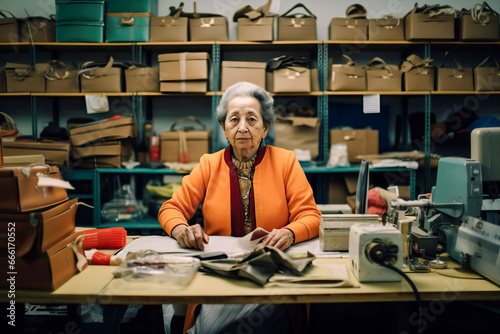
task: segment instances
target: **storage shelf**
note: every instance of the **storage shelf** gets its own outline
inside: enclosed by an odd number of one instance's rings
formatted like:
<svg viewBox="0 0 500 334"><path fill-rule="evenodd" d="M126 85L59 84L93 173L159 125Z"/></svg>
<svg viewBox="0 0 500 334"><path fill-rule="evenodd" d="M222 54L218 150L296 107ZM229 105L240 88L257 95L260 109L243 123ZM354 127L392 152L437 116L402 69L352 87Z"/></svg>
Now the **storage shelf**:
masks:
<svg viewBox="0 0 500 334"><path fill-rule="evenodd" d="M386 95L426 95L430 93L429 91L325 91L324 94L327 95L338 95L342 96L349 95L371 95L375 94Z"/></svg>
<svg viewBox="0 0 500 334"><path fill-rule="evenodd" d="M116 222L104 222L97 227L101 228L120 227L124 227L126 230L131 229L143 229L162 230L161 226L157 219L152 217L146 217L137 221L132 221L126 222L128 221Z"/></svg>
<svg viewBox="0 0 500 334"><path fill-rule="evenodd" d="M187 174L190 172L185 173L179 172L173 169L162 168L156 169L142 168L124 169L126 168L121 169L113 168L99 168L95 171L100 174L176 174L180 175Z"/></svg>

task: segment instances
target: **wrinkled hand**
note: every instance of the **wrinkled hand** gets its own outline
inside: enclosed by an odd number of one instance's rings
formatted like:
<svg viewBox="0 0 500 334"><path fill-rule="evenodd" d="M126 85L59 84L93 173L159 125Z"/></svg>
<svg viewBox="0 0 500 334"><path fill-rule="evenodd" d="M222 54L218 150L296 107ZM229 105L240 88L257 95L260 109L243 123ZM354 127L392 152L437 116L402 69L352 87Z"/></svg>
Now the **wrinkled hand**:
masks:
<svg viewBox="0 0 500 334"><path fill-rule="evenodd" d="M207 234L203 230L201 226L197 224L190 226L180 224L175 227L172 231L172 237L176 239L183 248L192 248L197 249L204 250L204 244L208 244L209 238Z"/></svg>
<svg viewBox="0 0 500 334"><path fill-rule="evenodd" d="M285 250L293 244L294 240L294 235L292 231L288 229L274 229L263 239L262 244L266 245L273 246L281 250Z"/></svg>

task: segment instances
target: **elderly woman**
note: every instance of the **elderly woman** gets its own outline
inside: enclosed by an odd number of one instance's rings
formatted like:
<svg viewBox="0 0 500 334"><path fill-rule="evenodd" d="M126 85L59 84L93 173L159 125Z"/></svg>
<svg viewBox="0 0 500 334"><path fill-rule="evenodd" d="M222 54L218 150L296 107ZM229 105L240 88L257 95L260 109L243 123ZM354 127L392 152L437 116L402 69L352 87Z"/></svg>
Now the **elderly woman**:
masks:
<svg viewBox="0 0 500 334"><path fill-rule="evenodd" d="M310 185L294 153L288 150L266 145L264 140L274 120L273 99L265 90L256 85L246 82L239 82L226 90L217 109L217 118L228 141L228 147L213 154L205 154L191 173L183 178L182 185L174 194L172 198L164 203L159 212L159 221L164 230L178 241L182 247L201 249L209 242L209 235L220 235L243 236L260 227L269 232L262 242L283 250L295 243L317 237L319 232L320 212L317 208ZM244 319L257 315L270 315L259 328L252 328L253 333L281 332L286 333L294 327L291 323L298 319L296 309L288 317L284 305L274 304L254 305L203 305L194 324L194 305L190 305L187 312L185 330L195 324L187 333L218 333L235 331ZM190 226L186 223L194 214L201 202L205 230L198 224Z"/></svg>
<svg viewBox="0 0 500 334"><path fill-rule="evenodd" d="M310 185L294 153L290 151L265 144L264 140L274 120L273 99L263 88L247 82L240 82L228 88L222 97L217 110L217 118L229 143L227 148L218 152L202 156L199 163L190 174L183 178L182 187L175 192L172 198L164 203L159 212L159 221L164 230L178 241L182 247L201 249L209 242L209 235L220 235L243 236L259 226L270 232L262 243L284 250L293 244L316 237L319 231L320 212L317 208ZM201 202L204 222L204 231L199 224L189 226L187 222L194 214Z"/></svg>

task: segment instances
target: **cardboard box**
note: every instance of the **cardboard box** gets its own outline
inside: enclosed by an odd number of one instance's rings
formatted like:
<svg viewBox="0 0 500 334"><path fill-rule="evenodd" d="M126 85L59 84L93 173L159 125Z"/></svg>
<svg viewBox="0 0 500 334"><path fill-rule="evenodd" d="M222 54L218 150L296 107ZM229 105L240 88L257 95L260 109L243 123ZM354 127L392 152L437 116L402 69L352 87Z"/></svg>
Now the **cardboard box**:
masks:
<svg viewBox="0 0 500 334"><path fill-rule="evenodd" d="M237 25L238 23L238 41L273 41L274 33L274 17L262 17L258 19L253 21L248 18L238 18Z"/></svg>
<svg viewBox="0 0 500 334"><path fill-rule="evenodd" d="M435 76L435 66L422 66L420 67L416 67L407 72L404 72L404 83L405 91L429 91L434 90Z"/></svg>
<svg viewBox="0 0 500 334"><path fill-rule="evenodd" d="M7 63L5 66L5 70L6 84L7 92L45 92L45 78L42 71L38 70L40 68L33 68L32 66L25 64Z"/></svg>
<svg viewBox="0 0 500 334"><path fill-rule="evenodd" d="M122 168L121 164L122 160L120 156L94 156L90 157L83 158L78 161L78 165L73 166L78 167L84 169L109 168Z"/></svg>
<svg viewBox="0 0 500 334"><path fill-rule="evenodd" d="M179 17L175 18L171 16L164 16L160 17L152 16L150 22L150 42L173 41L188 41L188 17Z"/></svg>
<svg viewBox="0 0 500 334"><path fill-rule="evenodd" d="M69 142L35 142L13 141L7 141L3 144L4 148L4 156L18 156L35 155L40 154L44 156L47 164L64 165L68 165L69 159L69 151L71 146Z"/></svg>
<svg viewBox="0 0 500 334"><path fill-rule="evenodd" d="M66 78L62 79L51 80L47 79L46 82L46 92L80 92L80 82L78 76L78 70L74 69L75 70L68 70L67 74L68 74Z"/></svg>
<svg viewBox="0 0 500 334"><path fill-rule="evenodd" d="M368 39L367 32L367 19L360 19L336 18L332 18L329 27L329 40L340 40L361 41L365 41Z"/></svg>
<svg viewBox="0 0 500 334"><path fill-rule="evenodd" d="M316 17L287 17L279 16L278 19L278 35L277 40L283 41L306 40L317 40L316 25Z"/></svg>
<svg viewBox="0 0 500 334"><path fill-rule="evenodd" d="M208 89L208 85L207 81L165 81L160 83L160 92L178 92L205 93Z"/></svg>
<svg viewBox="0 0 500 334"><path fill-rule="evenodd" d="M108 119L82 124L74 127L70 129L70 139L73 146L81 146L91 142L107 140L106 141L130 138L136 137L136 127L133 117L123 116L116 119Z"/></svg>
<svg viewBox="0 0 500 334"><path fill-rule="evenodd" d="M109 67L111 68L100 67L80 75L81 92L96 92L100 93L105 92L122 92L122 69L118 67Z"/></svg>
<svg viewBox="0 0 500 334"><path fill-rule="evenodd" d="M216 16L212 17L189 18L189 29L190 41L228 41L228 25L227 18L223 16Z"/></svg>
<svg viewBox="0 0 500 334"><path fill-rule="evenodd" d="M253 83L265 89L266 67L266 62L253 62L231 61L222 61L221 90L226 90L230 86L236 83L241 81L245 81Z"/></svg>
<svg viewBox="0 0 500 334"><path fill-rule="evenodd" d="M45 159L43 155L39 154L34 154L36 155L31 155L9 156L4 156L3 159L3 166L6 167L20 167L29 166L35 164L45 164Z"/></svg>
<svg viewBox="0 0 500 334"><path fill-rule="evenodd" d="M405 23L405 39L409 41L416 40L434 40L438 39L447 40L453 40L455 37L455 14L448 14L432 15L430 12L422 14L423 13L417 13L417 8L416 4L412 11L406 15L404 19Z"/></svg>
<svg viewBox="0 0 500 334"><path fill-rule="evenodd" d="M73 163L74 167L87 168L122 168L122 162L129 160L132 154L132 145L130 140L125 139L120 141L107 141L95 143L85 146L73 147L73 156L74 160ZM105 166L103 167L95 167L97 166Z"/></svg>
<svg viewBox="0 0 500 334"><path fill-rule="evenodd" d="M283 117L279 116L276 120L275 125L275 145L290 150L299 149L310 152L311 159L313 160L317 158L319 154L319 143L321 119L314 117Z"/></svg>
<svg viewBox="0 0 500 334"><path fill-rule="evenodd" d="M311 92L311 78L310 69L301 67L291 67L289 68L284 68L276 70L272 72L266 72L267 86L267 90L274 93L287 92Z"/></svg>
<svg viewBox="0 0 500 334"><path fill-rule="evenodd" d="M369 154L378 154L379 150L379 145L378 130L330 130L330 146L339 143L343 143L347 145L349 161L352 163L358 163L362 160L356 156L360 155Z"/></svg>
<svg viewBox="0 0 500 334"><path fill-rule="evenodd" d="M160 91L159 86L159 80L158 67L137 67L133 68L125 69L125 80L126 92L156 92Z"/></svg>
<svg viewBox="0 0 500 334"><path fill-rule="evenodd" d="M81 234L81 232L75 232L64 238L51 247L45 252L31 256L28 255L16 258L16 269L17 273L15 285L17 289L30 289L50 291L56 290L77 273L79 270L77 266L77 258L71 246L71 245ZM3 270L0 273L0 288L5 289L9 284L7 271ZM7 269L9 258L5 256L0 256L0 265ZM83 248L77 253L85 259ZM88 266L86 260L82 266L82 270Z"/></svg>
<svg viewBox="0 0 500 334"><path fill-rule="evenodd" d="M329 184L328 203L343 204L347 203L346 198L348 194L346 186L343 175L339 173L332 173L328 176L329 180Z"/></svg>
<svg viewBox="0 0 500 334"><path fill-rule="evenodd" d="M31 252L38 253L45 252L52 246L71 233L75 231L75 221L78 199L74 198L57 205L45 209L24 213L0 213L0 253L4 256L7 251L8 240L7 239L9 223L15 222L16 226L16 256L19 257Z"/></svg>
<svg viewBox="0 0 500 334"><path fill-rule="evenodd" d="M209 54L205 52L186 52L182 53L176 53L162 54L158 55L159 69L159 80L162 81L198 80L207 80L208 78Z"/></svg>
<svg viewBox="0 0 500 334"><path fill-rule="evenodd" d="M187 149L189 162L198 162L202 155L210 152L210 135L209 131L194 131L185 131L187 143ZM179 135L178 131L165 131L160 134L161 161L166 162L180 162Z"/></svg>

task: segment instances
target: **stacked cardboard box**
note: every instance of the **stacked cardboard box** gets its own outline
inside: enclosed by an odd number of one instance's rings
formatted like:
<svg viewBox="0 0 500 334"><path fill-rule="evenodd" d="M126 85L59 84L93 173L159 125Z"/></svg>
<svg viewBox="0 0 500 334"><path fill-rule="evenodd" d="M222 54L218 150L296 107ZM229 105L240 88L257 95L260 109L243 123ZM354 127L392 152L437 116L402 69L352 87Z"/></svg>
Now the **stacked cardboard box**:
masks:
<svg viewBox="0 0 500 334"><path fill-rule="evenodd" d="M128 160L132 153L132 148L130 138L136 138L136 127L133 117L123 116L83 124L70 129L70 139L73 146L73 163L74 167L87 168L121 168L122 162Z"/></svg>
<svg viewBox="0 0 500 334"><path fill-rule="evenodd" d="M209 54L205 52L185 52L183 53L171 53L158 55L160 88L160 92L195 92L202 93L207 92L208 88Z"/></svg>
<svg viewBox="0 0 500 334"><path fill-rule="evenodd" d="M75 221L78 199L68 199L66 187L70 185L63 181L58 167L38 166L26 167L0 168L0 188L4 190L0 195L0 265L8 270L2 270L0 274L0 288L10 288L11 282L8 278L15 277L15 288L22 289L55 290L79 271L86 267L85 257L82 248L75 245L75 240L81 235L75 231ZM45 185L40 185L42 177Z"/></svg>

